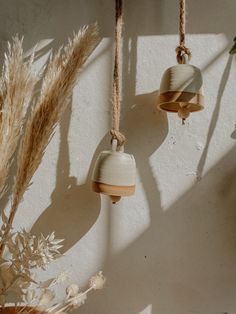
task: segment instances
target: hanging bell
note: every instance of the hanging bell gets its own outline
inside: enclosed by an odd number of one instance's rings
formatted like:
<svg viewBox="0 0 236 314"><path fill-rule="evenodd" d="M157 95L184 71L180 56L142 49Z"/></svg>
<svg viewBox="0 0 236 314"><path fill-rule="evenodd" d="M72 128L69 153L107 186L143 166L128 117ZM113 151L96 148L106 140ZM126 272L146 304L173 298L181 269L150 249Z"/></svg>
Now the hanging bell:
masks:
<svg viewBox="0 0 236 314"><path fill-rule="evenodd" d="M95 166L92 177L92 187L95 192L104 194L109 195L113 203L118 202L122 196L129 196L133 194L135 190L135 186L136 164L133 155L125 153L121 151L117 151L117 140L113 139L112 142L112 150L108 151L102 151L98 157Z"/></svg>
<svg viewBox="0 0 236 314"><path fill-rule="evenodd" d="M183 121L188 117L191 112L202 110L204 107L204 99L202 87L203 83L202 76L200 69L192 65L186 64L179 64L169 68L165 71L161 81L158 103L158 108L164 111L178 113L179 116Z"/></svg>

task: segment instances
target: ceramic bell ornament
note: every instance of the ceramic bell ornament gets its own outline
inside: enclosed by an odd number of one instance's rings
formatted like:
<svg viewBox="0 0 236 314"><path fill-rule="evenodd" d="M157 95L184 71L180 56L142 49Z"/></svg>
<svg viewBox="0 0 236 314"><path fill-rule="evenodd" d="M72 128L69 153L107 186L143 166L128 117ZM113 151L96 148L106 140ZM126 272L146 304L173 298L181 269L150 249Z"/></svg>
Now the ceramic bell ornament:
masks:
<svg viewBox="0 0 236 314"><path fill-rule="evenodd" d="M110 132L112 137L112 142L111 150L101 152L96 161L92 177L92 187L95 192L104 194L109 196L114 204L119 201L122 196L129 196L133 194L135 190L135 182L136 166L134 156L123 152L124 150L125 137L119 130L120 125L121 95L121 55L122 57L121 50L122 28L122 12L123 4L122 0L116 0L116 16L115 39L115 53L113 77L112 123L112 128Z"/></svg>
<svg viewBox="0 0 236 314"><path fill-rule="evenodd" d="M115 203L119 201L121 197L125 196L129 196L133 194L135 190L135 182L136 166L134 157L130 154L125 153L121 151L117 151L117 140L114 139L112 142L112 149L108 151L102 151L97 159L93 173L92 182L92 187L95 192L104 194L109 195L113 203Z"/></svg>
<svg viewBox="0 0 236 314"><path fill-rule="evenodd" d="M191 54L189 50L185 45L185 0L180 0L180 43L176 50L178 64L167 69L164 73L162 77L157 105L160 110L177 113L184 123L185 119L189 116L191 112L195 112L204 109L203 83L202 76L200 69L188 63L191 58Z"/></svg>

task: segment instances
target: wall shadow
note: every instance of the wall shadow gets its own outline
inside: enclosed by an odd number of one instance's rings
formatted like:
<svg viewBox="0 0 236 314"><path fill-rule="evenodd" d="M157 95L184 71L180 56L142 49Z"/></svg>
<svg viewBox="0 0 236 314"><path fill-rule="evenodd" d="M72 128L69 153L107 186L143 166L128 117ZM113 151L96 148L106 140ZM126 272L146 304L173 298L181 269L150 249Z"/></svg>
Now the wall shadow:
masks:
<svg viewBox="0 0 236 314"><path fill-rule="evenodd" d="M152 313L172 314L197 313L233 313L236 305L236 295L235 288L236 275L234 270L236 259L236 215L235 211L236 201L235 189L236 185L236 171L235 160L236 148L234 148L197 183L164 212L155 207L151 207L149 211L154 212L156 219L152 216L150 227L138 237L119 254L114 254L104 264L104 272L109 280L106 288L99 294L92 295L89 301L82 309L83 314L91 313L94 308L99 308L99 313L126 314L134 314L141 313L148 305L152 305ZM155 194L155 187L151 181L150 191ZM153 205L158 206L158 199Z"/></svg>
<svg viewBox="0 0 236 314"><path fill-rule="evenodd" d="M199 182L191 188L164 213L161 207L161 197L156 178L150 166L149 158L160 146L167 135L168 127L166 115L155 110L156 92L136 96L136 86L137 40L138 36L171 34L177 33L177 1L140 1L141 5L136 6L137 0L126 1L126 8L124 48L124 107L122 113L123 117L121 125L128 139L126 149L135 156L139 173L147 199L151 220L150 226L119 254L112 254L111 248L107 248L107 254L104 258L104 272L108 278L107 288L100 293L91 295L88 303L78 311L82 313L93 313L96 307L98 314L137 314L151 304L153 314L160 314L207 313L209 303L213 313L235 311L235 280L234 272L236 259L235 240L235 170L234 166L235 148L226 156ZM98 21L102 37L113 37L114 10L112 1L104 0L93 1L79 0L65 0L21 0L10 0L3 3L0 14L0 35L4 42L17 32L25 35L25 46L28 50L38 41L53 38L51 43L42 48L39 57L46 53L52 48L58 48L72 32L84 24ZM82 237L96 220L100 210L100 197L94 193L90 195L89 178L83 186L78 186L75 177L70 177L67 134L70 120L70 110L62 122L60 131L61 136L60 151L57 168L57 181L50 205L38 219L32 230L47 233L53 229L52 223L58 236L68 239L64 249L65 252ZM187 27L189 33L224 33L229 40L234 37L235 13L235 3L230 0L192 1L188 1L190 22ZM98 145L95 155L109 145L109 137L107 134ZM225 308L227 300L231 301L231 307ZM109 224L112 225L112 211ZM84 226L77 225L81 221ZM108 231L113 226L107 226ZM94 197L93 203L90 197Z"/></svg>
<svg viewBox="0 0 236 314"><path fill-rule="evenodd" d="M197 172L196 170L198 180L200 180L201 179L205 164L207 157L208 151L213 134L215 129L220 112L220 109L221 103L224 93L225 88L229 77L233 58L232 55L229 55L223 74L221 79L220 84L217 95L217 98L214 110L211 119L210 125L209 125L207 137L205 146L203 150L202 154L197 167Z"/></svg>
<svg viewBox="0 0 236 314"><path fill-rule="evenodd" d="M231 138L234 139L236 139L236 125L235 123L235 128L231 134ZM235 56L236 55L231 56L233 57L233 58L235 64L235 59L236 61Z"/></svg>
<svg viewBox="0 0 236 314"><path fill-rule="evenodd" d="M46 235L54 231L57 237L64 239L62 251L63 253L72 247L91 227L95 223L100 211L100 199L99 195L91 191L91 168L90 170L85 184L79 185L77 183L77 178L73 176L70 176L70 161L69 154L68 133L70 124L71 110L71 105L67 108L60 125L60 140L59 155L57 165L57 172L55 188L51 195L51 203L38 218L32 227L31 232L36 235L42 233Z"/></svg>
<svg viewBox="0 0 236 314"><path fill-rule="evenodd" d="M96 307L99 313L126 314L135 314L140 313L151 304L150 313L174 314L193 313L229 313L234 310L236 304L231 305L236 295L233 291L229 297L226 291L234 289L236 277L232 275L236 258L235 248L236 224L234 209L236 204L234 189L236 185L236 179L234 163L235 149L226 156L197 183L192 187L164 212L161 206L161 196L158 186L157 179L150 165L149 158L160 146L164 140L168 130L166 115L156 111L154 103L158 92L136 96L137 39L139 35L139 30L147 21L145 17L145 3L139 12L135 8L134 1L129 1L126 5L126 31L124 35L124 44L123 85L124 95L122 109L121 129L127 137L126 151L135 155L138 170L144 191L147 198L150 221L149 227L130 244L118 254L112 253L112 227L119 214L114 215L114 206L110 208L107 230L110 232L106 256L102 268L108 279L107 287L100 293L92 295L89 301L80 311L85 314L93 312ZM194 34L200 28L200 32L223 32L207 20L207 10L202 16L203 1L195 2L189 0L188 4L195 16L194 21L189 27ZM169 5L162 1L157 4L161 10L157 12L153 9L150 18L156 13L157 29L155 35L163 30L178 29L173 26L173 21L177 20L176 16L172 18L173 11L169 12L169 18L163 21L164 12ZM212 136L219 112L220 103L228 76L231 63L229 59L222 79L217 99L217 104L209 130L210 137ZM233 36L232 29L233 15L224 25L224 31L227 37ZM217 55L210 63L205 65L204 70L209 67L226 52L227 48ZM215 4L211 1L206 6L211 13L210 4L223 6L218 0ZM204 20L199 26L199 16ZM227 1L226 5L236 7ZM177 12L176 3L172 8ZM204 161L199 165L204 167ZM135 19L141 22L134 23ZM208 152L205 148L205 157ZM221 284L223 279L225 286Z"/></svg>

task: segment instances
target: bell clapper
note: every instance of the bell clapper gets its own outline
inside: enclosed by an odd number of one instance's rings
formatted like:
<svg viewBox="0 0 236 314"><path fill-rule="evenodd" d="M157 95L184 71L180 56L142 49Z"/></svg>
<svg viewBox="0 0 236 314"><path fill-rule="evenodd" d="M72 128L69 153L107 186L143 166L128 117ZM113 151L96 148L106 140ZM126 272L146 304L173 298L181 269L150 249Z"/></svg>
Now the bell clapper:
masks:
<svg viewBox="0 0 236 314"><path fill-rule="evenodd" d="M111 195L110 194L110 198L112 202L112 204L116 204L121 198L121 196Z"/></svg>
<svg viewBox="0 0 236 314"><path fill-rule="evenodd" d="M181 105L180 103L180 107L178 111L178 115L181 119L182 117L182 123L184 126L186 118L189 117L190 113L189 106L187 105L188 106L184 105L186 106L181 106Z"/></svg>

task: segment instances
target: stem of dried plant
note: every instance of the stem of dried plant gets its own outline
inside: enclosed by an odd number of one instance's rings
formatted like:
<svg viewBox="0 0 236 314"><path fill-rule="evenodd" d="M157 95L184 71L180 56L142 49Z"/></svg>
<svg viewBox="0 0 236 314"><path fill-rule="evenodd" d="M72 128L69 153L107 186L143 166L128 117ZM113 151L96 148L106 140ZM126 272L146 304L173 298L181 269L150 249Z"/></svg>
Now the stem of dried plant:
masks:
<svg viewBox="0 0 236 314"><path fill-rule="evenodd" d="M2 196L4 190L6 190L6 183L13 155L15 153L21 133L26 110L31 100L34 88L37 81L36 75L32 72L33 53L27 62L24 61L22 45L22 39L15 37L12 44L8 43L8 52L5 56L5 59L2 76L0 83L0 157L1 161L0 166L0 195Z"/></svg>
<svg viewBox="0 0 236 314"><path fill-rule="evenodd" d="M2 242L0 246L0 256L2 256L5 246L4 242L11 228L17 209L25 191L28 187L32 178L42 159L45 150L53 134L55 128L69 102L72 90L76 82L77 77L87 59L99 42L97 24L85 27L76 34L73 39L69 41L65 47L60 49L55 55L50 58L43 81L40 95L32 111L31 115L26 124L25 132L22 138L19 150L17 164L17 170L13 192L13 196L11 208L9 216L3 236Z"/></svg>

